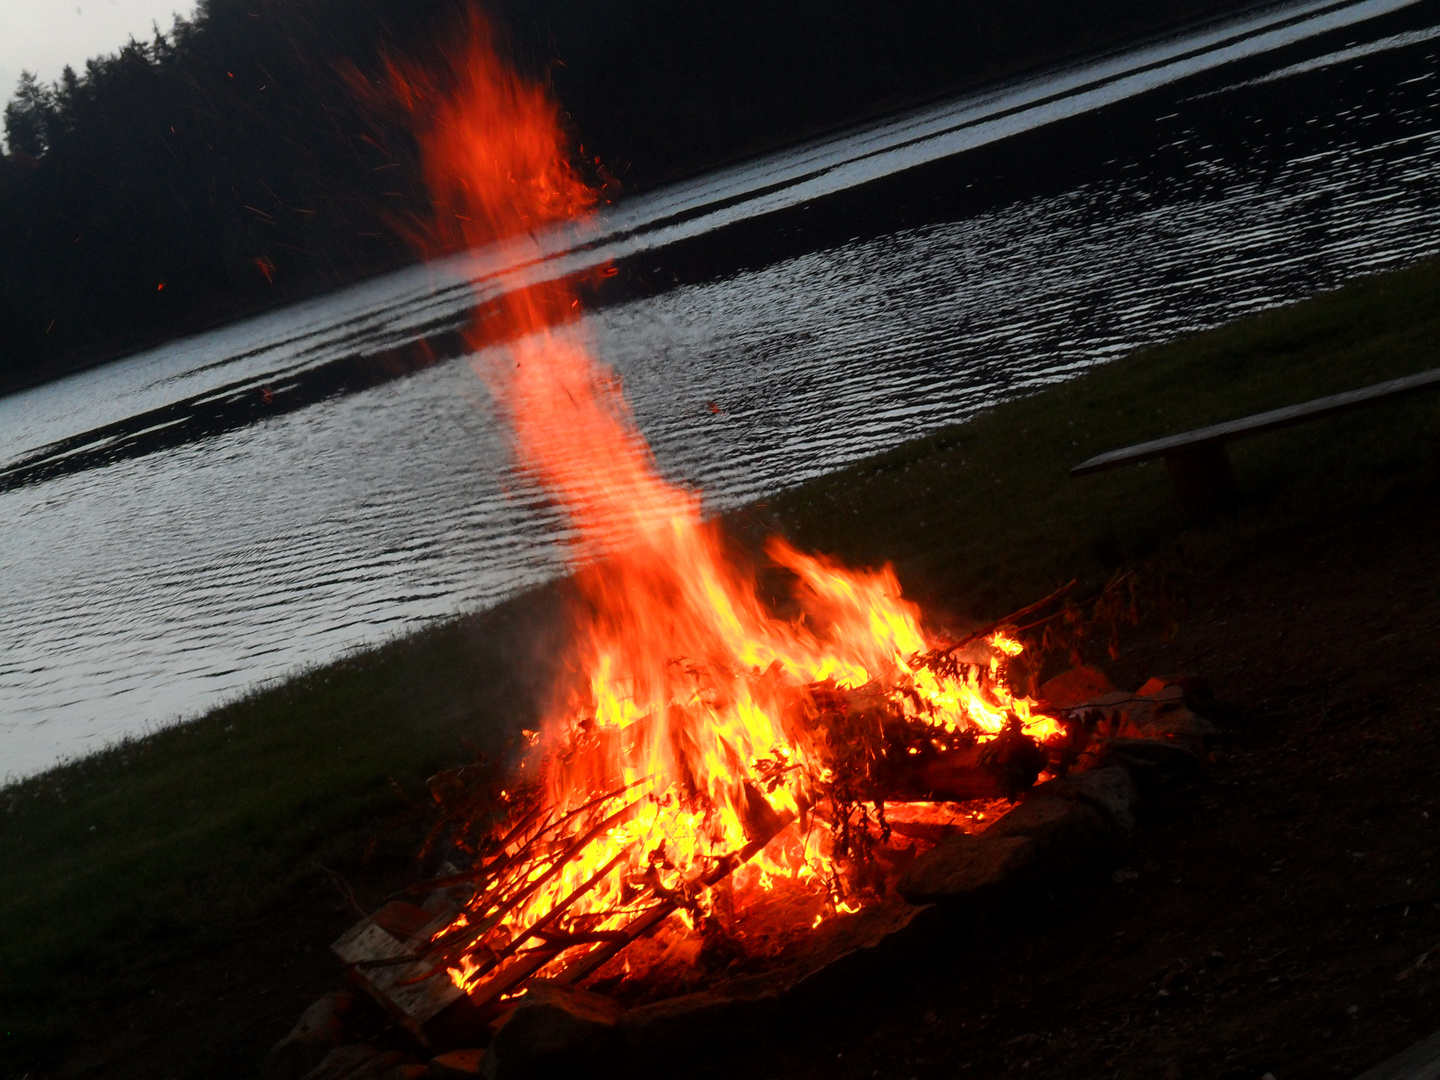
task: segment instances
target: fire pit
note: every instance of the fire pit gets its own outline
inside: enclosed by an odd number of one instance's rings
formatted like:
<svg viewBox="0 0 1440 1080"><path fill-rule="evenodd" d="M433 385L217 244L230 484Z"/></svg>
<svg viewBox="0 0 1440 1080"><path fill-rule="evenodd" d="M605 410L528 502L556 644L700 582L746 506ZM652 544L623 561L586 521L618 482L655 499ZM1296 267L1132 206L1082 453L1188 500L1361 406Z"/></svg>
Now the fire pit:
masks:
<svg viewBox="0 0 1440 1080"><path fill-rule="evenodd" d="M810 842L797 816L777 811L733 858L701 856L697 878L668 886L663 863L620 859L623 851L600 847L600 865L580 872L578 886L542 891L588 856L584 849L641 817L633 787L560 811L521 801L491 830L472 867L414 885L415 900L393 901L354 927L333 946L354 984L398 1021L405 1036L392 1048L391 1068L434 1056L428 1075L526 1076L603 1054L619 1067L662 1057L675 1048L838 992L882 966L905 962L997 911L1023 905L1059 884L1100 875L1125 861L1142 796L1195 773L1212 726L1190 707L1205 700L1204 686L1192 678L1152 679L1135 693L1107 691L1077 702L1063 696L1074 688L1103 689L1099 674L1089 669L1051 680L1030 715L1051 715L1061 734L1041 741L1011 733L1010 740L1046 754L1039 782L1008 798L949 799L915 791L916 776L953 774L956 784L1014 784L1016 751L987 759L935 750L928 763L890 772L908 786L906 798L849 804L827 795L806 806ZM374 1064L385 1057L379 1048L344 1045L344 1025L303 1024L272 1052L271 1076L338 1080L361 1051ZM631 878L633 893L616 931L576 929L581 897L594 895L609 876ZM493 931L518 909L531 920L497 948ZM822 871L794 872L796 850L822 862ZM535 895L558 896L545 907L519 908ZM1003 733L975 745L999 744ZM851 846L837 855L842 834Z"/></svg>
<svg viewBox="0 0 1440 1080"><path fill-rule="evenodd" d="M399 990L443 975L469 1009L491 1016L533 977L569 985L665 982L662 970L694 960L696 949L773 951L792 924L814 927L883 895L896 862L954 824L956 815L927 812L926 802L1012 796L1031 786L1045 768L1067 769L1084 745L1079 720L1048 715L1008 689L1004 663L1022 647L993 629L943 647L924 649L914 610L899 599L892 574L854 575L776 544L771 553L796 572L813 619L790 624L762 616L751 594L705 593L708 610L630 610L588 627L594 660L583 701L537 739L534 757L501 794L509 813L465 855L471 865L423 886L435 895L415 965L397 965L383 977ZM673 560L628 562L624 572L649 578L634 596L680 589L680 582L652 580L673 573ZM346 959L378 965L392 957L363 955L369 937L341 947ZM662 640L625 633L649 618L666 624ZM700 547L699 574L718 574L712 548ZM688 628L694 647L668 657ZM901 802L898 832L886 808Z"/></svg>

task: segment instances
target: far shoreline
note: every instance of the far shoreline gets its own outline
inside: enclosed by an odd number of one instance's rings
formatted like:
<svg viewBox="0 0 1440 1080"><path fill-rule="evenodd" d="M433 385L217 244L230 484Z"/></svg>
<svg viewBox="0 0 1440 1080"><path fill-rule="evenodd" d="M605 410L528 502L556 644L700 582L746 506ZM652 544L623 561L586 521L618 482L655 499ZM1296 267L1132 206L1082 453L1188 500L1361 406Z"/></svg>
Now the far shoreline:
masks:
<svg viewBox="0 0 1440 1080"><path fill-rule="evenodd" d="M797 145L835 137L878 121L1129 50L1182 33L1193 33L1276 5L1262 0L1221 0L1211 14L1147 27L1123 37L1097 31L1075 48L1053 49L1027 59L1023 64L999 65L976 76L918 94L893 96L841 121L825 121L746 143L741 149L667 171L662 169L633 188L622 189L620 204L629 196L644 194L728 167L754 161ZM30 371L0 376L0 397L13 395L163 347L174 342L320 298L422 264L425 260L415 257L351 267L333 278L310 276L271 284L266 293L231 295L188 311L163 331L54 357Z"/></svg>

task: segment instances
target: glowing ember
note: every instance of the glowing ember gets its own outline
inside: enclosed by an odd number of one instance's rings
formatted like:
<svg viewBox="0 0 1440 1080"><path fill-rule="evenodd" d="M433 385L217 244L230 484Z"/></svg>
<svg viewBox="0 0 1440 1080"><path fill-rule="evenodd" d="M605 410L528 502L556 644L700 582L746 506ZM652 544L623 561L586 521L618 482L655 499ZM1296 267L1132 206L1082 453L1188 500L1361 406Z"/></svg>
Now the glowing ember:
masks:
<svg viewBox="0 0 1440 1080"><path fill-rule="evenodd" d="M517 463L552 495L574 526L571 555L580 591L572 659L585 688L545 724L510 795L512 810L465 877L476 891L434 944L433 956L472 996L495 1001L534 972L574 980L595 971L642 931L674 943L743 918L782 883L806 926L858 909L876 887L873 852L891 836L884 812L887 785L899 769L1018 739L1028 746L1061 734L1060 726L1006 686L1005 664L1022 646L998 633L949 655L922 631L918 608L904 600L892 570L852 571L773 538L766 556L793 579L794 615L779 617L757 594L754 566L728 550L717 526L702 519L700 494L664 480L629 411L616 375L593 358L573 317L579 305L568 285L554 281L509 293L472 333L478 370L510 426ZM412 112L435 208L434 246L498 244L519 256L540 230L564 226L589 210L595 198L568 163L556 109L540 88L517 77L496 57L484 26L476 23L466 52L438 73L395 67L390 74L399 99Z"/></svg>

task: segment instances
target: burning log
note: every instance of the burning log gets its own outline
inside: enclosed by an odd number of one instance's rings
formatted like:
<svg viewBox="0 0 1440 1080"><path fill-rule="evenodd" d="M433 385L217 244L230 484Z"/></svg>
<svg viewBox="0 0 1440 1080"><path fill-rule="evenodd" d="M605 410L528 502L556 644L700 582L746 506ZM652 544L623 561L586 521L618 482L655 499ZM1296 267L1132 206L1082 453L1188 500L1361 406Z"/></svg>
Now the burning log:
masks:
<svg viewBox="0 0 1440 1080"><path fill-rule="evenodd" d="M572 934L546 934L546 944L530 951L525 958L501 970L492 978L469 988L471 1002L483 1010L571 950L577 949L551 981L563 984L577 984L599 969L634 940L652 931L671 915L693 901L681 892L670 892L656 880L651 883L651 894L659 901L641 912L620 930ZM739 852L722 859L693 886L694 891L711 888L753 857L790 824L791 818L783 816L775 821L772 831L754 840ZM622 857L617 855L590 883L609 873ZM521 937L545 933L533 927ZM548 923L559 913L552 911L541 920Z"/></svg>
<svg viewBox="0 0 1440 1080"><path fill-rule="evenodd" d="M1008 728L997 738L952 750L910 756L891 763L886 771L886 797L908 801L964 801L1001 798L1011 799L1032 786L1049 761L1047 751L1033 740L1013 728Z"/></svg>

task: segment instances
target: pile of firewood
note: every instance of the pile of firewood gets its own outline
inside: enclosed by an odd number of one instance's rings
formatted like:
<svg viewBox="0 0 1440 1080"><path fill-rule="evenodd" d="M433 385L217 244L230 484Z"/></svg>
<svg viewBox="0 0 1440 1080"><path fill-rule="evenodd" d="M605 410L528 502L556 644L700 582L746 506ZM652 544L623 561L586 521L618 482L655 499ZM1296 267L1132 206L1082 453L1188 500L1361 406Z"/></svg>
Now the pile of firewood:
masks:
<svg viewBox="0 0 1440 1080"><path fill-rule="evenodd" d="M666 886L655 866L628 875L619 908L608 910L603 928L570 910L630 852L624 849L517 933L490 933L602 834L629 819L647 798L622 785L561 816L547 811L543 798L508 779L503 815L496 815L498 775L473 767L440 775L434 785L441 812L430 843L446 845L453 862L356 925L333 946L353 985L400 1023L409 1045L376 1058L342 1046L371 1072L340 1071L334 1010L302 1024L270 1056L274 1080L361 1080L365 1076L417 1076L526 1074L518 1063L557 1052L551 1037L521 1038L539 1008L576 1046L619 1037L637 1054L662 1031L755 998L740 988L763 952L767 986L782 985L785 964L797 985L862 941L898 940L927 903L976 911L1050 878L1112 865L1127 842L1141 794L1195 773L1214 727L1199 714L1209 695L1194 677L1152 679L1133 693L1116 691L1096 669L1081 666L1039 685L1037 708L1057 721L1062 733L1041 743L1025 733L1017 716L996 736L937 731L923 710L904 705L904 686L812 684L791 692L786 723L824 768L807 777L798 815L777 812L765 798L797 765L787 760L760 761L746 784L745 846L710 860L705 871L683 887ZM762 948L763 931L736 934L737 921L697 902L702 892L728 897L726 879L790 826L827 830L834 881L823 932L820 918L783 928L789 944ZM682 985L648 976L646 965L615 962L683 908L701 946L683 954L689 969ZM1010 630L1078 622L1063 590L1003 620ZM965 664L965 647L1002 626L998 623L922 658L937 671ZM582 988L601 986L631 1003L630 1008ZM464 960L464 988L450 973Z"/></svg>

